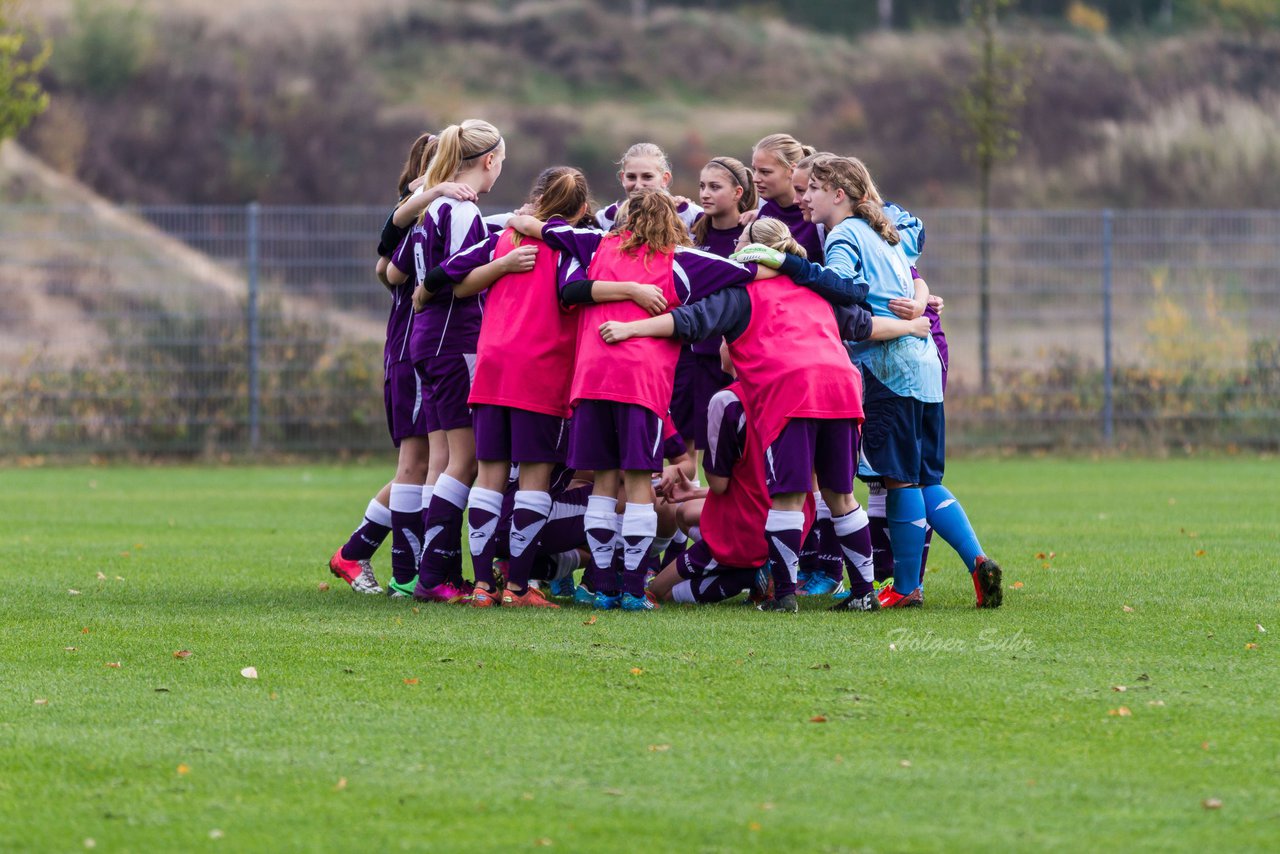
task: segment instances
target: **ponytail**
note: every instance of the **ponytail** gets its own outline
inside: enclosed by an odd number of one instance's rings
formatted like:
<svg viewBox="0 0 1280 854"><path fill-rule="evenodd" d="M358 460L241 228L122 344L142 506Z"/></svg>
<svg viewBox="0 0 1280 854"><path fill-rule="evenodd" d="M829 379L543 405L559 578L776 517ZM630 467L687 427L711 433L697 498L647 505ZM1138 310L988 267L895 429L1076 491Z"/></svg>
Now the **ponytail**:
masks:
<svg viewBox="0 0 1280 854"><path fill-rule="evenodd" d="M779 251L807 258L807 252L795 239L788 226L780 220L768 217L755 219L746 231L750 243L759 243Z"/></svg>
<svg viewBox="0 0 1280 854"><path fill-rule="evenodd" d="M883 201L864 163L860 159L832 156L818 159L813 164L811 178L826 189L842 189L850 200L853 210L853 215L867 222L875 232L890 245L897 245L902 238L884 210Z"/></svg>
<svg viewBox="0 0 1280 854"><path fill-rule="evenodd" d="M466 161L472 161L500 149L503 144L501 133L491 124L483 120L470 119L459 125L451 125L439 134L431 164L426 171L425 186L432 187L452 179Z"/></svg>

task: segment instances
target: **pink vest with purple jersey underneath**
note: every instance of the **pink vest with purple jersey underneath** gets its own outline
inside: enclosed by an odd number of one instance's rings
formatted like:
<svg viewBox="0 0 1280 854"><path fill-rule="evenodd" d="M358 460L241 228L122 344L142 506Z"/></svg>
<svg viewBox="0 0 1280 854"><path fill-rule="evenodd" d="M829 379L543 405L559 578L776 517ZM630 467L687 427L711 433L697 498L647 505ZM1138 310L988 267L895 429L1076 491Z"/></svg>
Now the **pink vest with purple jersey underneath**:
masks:
<svg viewBox="0 0 1280 854"><path fill-rule="evenodd" d="M633 338L614 345L605 343L599 332L600 325L607 320L630 321L648 318L648 312L628 300L585 306L581 312L576 361L570 398L573 404L585 399L609 401L643 406L661 417L666 414L670 406L680 345L675 339ZM680 304L673 280L673 253L625 253L618 250L625 234L605 236L595 252L588 269L588 278L594 281L633 281L659 286L671 310Z"/></svg>
<svg viewBox="0 0 1280 854"><path fill-rule="evenodd" d="M477 347L477 364L468 403L498 405L565 418L570 414L569 404L578 320L561 309L558 294L558 255L541 241L524 237L521 245L535 245L538 251L532 271L505 275L489 289ZM515 249L510 228L498 238L494 259L503 257Z"/></svg>
<svg viewBox="0 0 1280 854"><path fill-rule="evenodd" d="M751 302L751 319L745 331L728 346L737 375L751 402L752 419L764 447L771 445L791 418L863 420L861 377L842 344L833 309L823 298L783 276L755 281L747 287Z"/></svg>
<svg viewBox="0 0 1280 854"><path fill-rule="evenodd" d="M756 405L744 383L738 382L727 387L742 401L747 423L747 436L742 456L733 467L727 490L722 494L708 493L698 524L703 538L717 562L736 568L755 568L763 565L770 558L765 528L772 502L767 489L765 473L765 451L767 444L762 442L756 426ZM805 516L804 532L806 536L814 521L816 504L810 494L805 500L804 510Z"/></svg>

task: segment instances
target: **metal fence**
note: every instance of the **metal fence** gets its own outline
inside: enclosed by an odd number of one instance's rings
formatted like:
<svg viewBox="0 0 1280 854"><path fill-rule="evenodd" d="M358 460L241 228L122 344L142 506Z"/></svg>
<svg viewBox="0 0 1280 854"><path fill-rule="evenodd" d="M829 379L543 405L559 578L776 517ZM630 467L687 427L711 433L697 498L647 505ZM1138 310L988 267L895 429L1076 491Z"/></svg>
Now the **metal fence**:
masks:
<svg viewBox="0 0 1280 854"><path fill-rule="evenodd" d="M388 297L373 277L374 247L386 210L366 207L145 207L0 205L0 453L7 455L113 453L222 455L249 452L365 452L388 448L381 396L381 351ZM928 229L921 273L946 301L943 319L951 348L948 413L952 448L993 444L1026 447L1217 445L1277 447L1280 432L1280 211L996 211L991 218L988 322L980 322L981 244L977 210L918 210ZM985 385L980 329L988 329Z"/></svg>

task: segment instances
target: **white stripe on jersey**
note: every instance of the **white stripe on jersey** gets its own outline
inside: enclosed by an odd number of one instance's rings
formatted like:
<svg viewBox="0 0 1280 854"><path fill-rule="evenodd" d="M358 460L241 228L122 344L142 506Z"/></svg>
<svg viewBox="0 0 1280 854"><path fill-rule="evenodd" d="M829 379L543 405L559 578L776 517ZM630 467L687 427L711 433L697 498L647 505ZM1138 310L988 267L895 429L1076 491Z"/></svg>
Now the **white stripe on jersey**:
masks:
<svg viewBox="0 0 1280 854"><path fill-rule="evenodd" d="M686 302L689 294L691 293L691 284L687 275L680 264L673 263L673 272L682 283L684 288L684 295L681 301Z"/></svg>

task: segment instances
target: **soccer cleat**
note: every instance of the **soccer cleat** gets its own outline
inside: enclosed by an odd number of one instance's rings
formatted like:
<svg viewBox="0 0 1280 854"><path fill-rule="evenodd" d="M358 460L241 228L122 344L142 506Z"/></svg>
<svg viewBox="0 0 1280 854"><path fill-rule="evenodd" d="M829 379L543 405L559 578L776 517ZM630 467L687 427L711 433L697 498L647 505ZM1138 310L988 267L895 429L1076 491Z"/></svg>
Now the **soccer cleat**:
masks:
<svg viewBox="0 0 1280 854"><path fill-rule="evenodd" d="M878 595L879 606L884 609L893 608L921 607L923 603L922 589L918 587L908 595L899 594L891 584L880 591Z"/></svg>
<svg viewBox="0 0 1280 854"><path fill-rule="evenodd" d="M796 581L798 589L806 584L817 574L819 574L812 570L799 569Z"/></svg>
<svg viewBox="0 0 1280 854"><path fill-rule="evenodd" d="M596 594L580 584L574 589L573 593L574 603L578 605L593 607L595 604Z"/></svg>
<svg viewBox="0 0 1280 854"><path fill-rule="evenodd" d="M551 595L558 598L562 598L574 596L575 592L575 586L572 574L561 578L555 579L549 582L549 591Z"/></svg>
<svg viewBox="0 0 1280 854"><path fill-rule="evenodd" d="M873 586L877 593L891 586L892 584L892 575L884 579L873 581Z"/></svg>
<svg viewBox="0 0 1280 854"><path fill-rule="evenodd" d="M757 610L764 612L797 613L799 609L797 600L795 594L787 594L780 598L769 598L757 605Z"/></svg>
<svg viewBox="0 0 1280 854"><path fill-rule="evenodd" d="M592 605L596 610L611 610L619 608L621 604L621 596L617 594L612 595L600 592L594 594Z"/></svg>
<svg viewBox="0 0 1280 854"><path fill-rule="evenodd" d="M472 593L468 603L472 607L481 608L496 607L502 604L502 597L500 592L496 590L486 590L476 587Z"/></svg>
<svg viewBox="0 0 1280 854"><path fill-rule="evenodd" d="M460 604L465 603L470 595L471 591L447 582L428 588L424 587L419 580L415 586L412 595L415 600L426 602L435 602L451 604Z"/></svg>
<svg viewBox="0 0 1280 854"><path fill-rule="evenodd" d="M560 606L545 599L541 591L536 588L528 587L523 594L517 594L508 588L503 592L501 600L503 607L529 607L558 609Z"/></svg>
<svg viewBox="0 0 1280 854"><path fill-rule="evenodd" d="M851 591L847 588L841 588L832 594L832 600L837 603L843 602L850 597Z"/></svg>
<svg viewBox="0 0 1280 854"><path fill-rule="evenodd" d="M390 599L412 599L417 582L416 577L408 582L401 583L394 580L389 581L386 592Z"/></svg>
<svg viewBox="0 0 1280 854"><path fill-rule="evenodd" d="M1003 597L1002 588L1002 571L999 565L993 560L985 556L979 556L976 561L975 570L971 573L975 589L978 608L997 608L1001 606Z"/></svg>
<svg viewBox="0 0 1280 854"><path fill-rule="evenodd" d="M837 581L824 573L815 572L802 584L798 585L797 596L818 596L833 595L843 590L844 586L843 578Z"/></svg>
<svg viewBox="0 0 1280 854"><path fill-rule="evenodd" d="M657 610L660 606L652 594L647 593L643 596L638 596L628 593L623 593L621 598L620 605L621 610L628 611L640 611Z"/></svg>
<svg viewBox="0 0 1280 854"><path fill-rule="evenodd" d="M382 593L382 589L377 581L370 560L349 560L342 557L341 547L333 556L329 562L329 568L332 574L350 585L355 592L370 594Z"/></svg>
<svg viewBox="0 0 1280 854"><path fill-rule="evenodd" d="M747 605L757 606L773 597L773 578L767 563L758 569L746 600Z"/></svg>
<svg viewBox="0 0 1280 854"><path fill-rule="evenodd" d="M842 600L828 609L830 611L845 611L866 612L877 611L882 608L876 592L873 590L859 597L855 597L847 593Z"/></svg>

